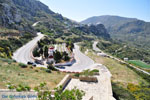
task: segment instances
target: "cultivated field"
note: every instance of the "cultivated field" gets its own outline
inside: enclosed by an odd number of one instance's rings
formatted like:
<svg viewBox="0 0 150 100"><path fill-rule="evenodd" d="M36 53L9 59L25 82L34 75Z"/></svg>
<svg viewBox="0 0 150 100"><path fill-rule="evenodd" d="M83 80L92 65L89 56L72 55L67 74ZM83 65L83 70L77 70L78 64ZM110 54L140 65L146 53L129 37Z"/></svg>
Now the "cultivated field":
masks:
<svg viewBox="0 0 150 100"><path fill-rule="evenodd" d="M144 62L137 60L132 60L128 61L128 62L136 66L143 68L150 68L150 65L149 65Z"/></svg>

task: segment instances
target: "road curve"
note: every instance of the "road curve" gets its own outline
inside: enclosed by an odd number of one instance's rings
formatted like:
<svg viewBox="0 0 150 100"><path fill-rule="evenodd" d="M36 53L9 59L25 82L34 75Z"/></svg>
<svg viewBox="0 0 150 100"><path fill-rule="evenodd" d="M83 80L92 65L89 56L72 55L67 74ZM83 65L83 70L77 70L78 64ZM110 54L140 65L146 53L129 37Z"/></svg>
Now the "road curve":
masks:
<svg viewBox="0 0 150 100"><path fill-rule="evenodd" d="M80 50L78 45L76 43L75 45L75 49L73 51L75 56L76 62L77 63L75 63L71 66L65 66L64 69L58 69L61 71L65 71L76 72L80 72L86 69L88 69L92 67L93 67L94 63L94 61L90 58L82 53Z"/></svg>
<svg viewBox="0 0 150 100"><path fill-rule="evenodd" d="M93 50L97 52L98 52L102 51L97 47L97 43L99 42L95 41L93 44Z"/></svg>
<svg viewBox="0 0 150 100"><path fill-rule="evenodd" d="M37 32L37 37L36 37L32 40L20 48L15 52L13 53L13 57L12 58L18 62L22 63L27 64L28 61L33 61L31 54L31 52L34 47L39 40L45 36L39 32L38 34Z"/></svg>

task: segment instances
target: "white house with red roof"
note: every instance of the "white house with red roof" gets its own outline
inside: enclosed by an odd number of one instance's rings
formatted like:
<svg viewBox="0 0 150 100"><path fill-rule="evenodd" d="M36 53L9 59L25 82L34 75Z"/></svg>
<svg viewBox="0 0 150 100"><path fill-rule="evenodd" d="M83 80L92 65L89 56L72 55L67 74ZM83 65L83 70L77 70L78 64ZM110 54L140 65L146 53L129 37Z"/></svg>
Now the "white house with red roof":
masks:
<svg viewBox="0 0 150 100"><path fill-rule="evenodd" d="M54 47L53 46L49 48L48 53L49 54L48 58L47 63L51 63L54 62L54 58L53 55L54 51Z"/></svg>

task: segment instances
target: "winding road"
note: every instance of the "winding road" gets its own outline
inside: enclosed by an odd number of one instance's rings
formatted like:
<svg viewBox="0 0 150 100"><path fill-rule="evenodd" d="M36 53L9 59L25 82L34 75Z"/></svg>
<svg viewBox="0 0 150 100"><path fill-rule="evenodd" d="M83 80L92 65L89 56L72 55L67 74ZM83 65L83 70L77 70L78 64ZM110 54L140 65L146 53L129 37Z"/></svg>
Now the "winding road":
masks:
<svg viewBox="0 0 150 100"><path fill-rule="evenodd" d="M80 50L78 45L76 43L75 45L75 49L73 51L75 56L76 62L71 66L63 66L65 67L58 69L61 71L65 71L76 72L80 72L86 69L88 69L94 66L94 61L87 56L83 54ZM27 64L28 61L32 61L32 62L34 61L32 57L31 53L33 49L36 44L44 35L40 33L37 33L38 36L36 37L31 41L22 47L20 48L15 52L14 53L12 58L16 60L18 62L22 63ZM37 66L40 67L46 67L46 64L45 66L39 65Z"/></svg>
<svg viewBox="0 0 150 100"><path fill-rule="evenodd" d="M64 66L64 69L60 69L58 70L65 71L76 72L80 72L84 70L88 69L94 66L94 61L90 58L82 53L80 50L79 46L76 44L75 45L75 49L73 51L75 56L74 56L76 60L76 64L75 62L72 66Z"/></svg>
<svg viewBox="0 0 150 100"><path fill-rule="evenodd" d="M86 69L88 69L94 66L95 66L97 65L93 63L95 62L87 56L83 54L80 50L79 46L76 44L75 43L75 47L73 51L74 52L74 56L76 60L76 62L71 66L64 66L63 68L59 68L60 71L65 71L76 72L80 72ZM12 58L16 60L18 62L22 63L27 64L28 61L30 61L34 62L34 60L31 53L36 44L40 39L44 37L44 35L40 33L37 33L37 37L36 37L25 45L20 48L15 52L14 51L13 56ZM40 21L37 22L32 25L34 28ZM39 67L46 67L46 65L36 65ZM58 48L61 49L63 48Z"/></svg>
<svg viewBox="0 0 150 100"><path fill-rule="evenodd" d="M93 50L97 52L101 52L101 50L97 47L97 43L99 42L95 41L93 44Z"/></svg>
<svg viewBox="0 0 150 100"><path fill-rule="evenodd" d="M22 63L27 64L28 61L32 61L33 62L34 61L32 57L31 52L36 44L40 39L44 37L44 35L39 32L38 34L37 32L37 37L36 37L32 40L20 48L15 52L13 53L13 57L12 58L16 60L18 62Z"/></svg>

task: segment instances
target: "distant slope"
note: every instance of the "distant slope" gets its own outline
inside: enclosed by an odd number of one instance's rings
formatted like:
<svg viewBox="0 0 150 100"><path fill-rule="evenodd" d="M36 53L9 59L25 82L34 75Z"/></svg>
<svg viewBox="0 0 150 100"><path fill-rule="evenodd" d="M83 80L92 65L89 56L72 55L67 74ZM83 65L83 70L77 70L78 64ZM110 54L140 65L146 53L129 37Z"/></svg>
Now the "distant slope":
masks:
<svg viewBox="0 0 150 100"><path fill-rule="evenodd" d="M90 34L94 35L98 37L101 37L105 39L110 39L110 36L107 31L104 25L102 24L98 24L96 25L84 25L76 27L76 29L77 29L85 33L86 34Z"/></svg>
<svg viewBox="0 0 150 100"><path fill-rule="evenodd" d="M116 39L124 41L130 43L131 45L135 45L135 44L141 47L143 47L143 46L147 48L148 47L150 47L150 22L147 22L133 18L128 18L116 16L100 16L96 17L92 17L88 19L81 22L83 24L95 24L99 23L104 24L107 30L110 34L113 39Z"/></svg>
<svg viewBox="0 0 150 100"><path fill-rule="evenodd" d="M117 26L123 25L124 23L133 22L131 21L135 21L138 19L132 18L128 18L117 16L113 16L106 15L102 16L95 16L87 19L81 22L83 24L96 24L100 23L105 25L106 28Z"/></svg>
<svg viewBox="0 0 150 100"><path fill-rule="evenodd" d="M104 24L107 29L110 27L113 27L123 25L125 23L133 21L134 21L138 20L133 18L128 18L116 16L112 16L107 15L103 16L99 16L95 17L97 16L89 18L81 22L83 24L100 24L98 23Z"/></svg>

